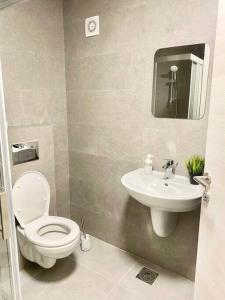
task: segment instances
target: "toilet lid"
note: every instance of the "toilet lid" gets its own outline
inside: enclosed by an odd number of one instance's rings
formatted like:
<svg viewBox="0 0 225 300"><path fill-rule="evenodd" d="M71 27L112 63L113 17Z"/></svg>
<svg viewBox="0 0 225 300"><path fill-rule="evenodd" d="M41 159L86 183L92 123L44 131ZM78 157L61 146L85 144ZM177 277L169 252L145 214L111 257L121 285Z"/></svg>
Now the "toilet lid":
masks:
<svg viewBox="0 0 225 300"><path fill-rule="evenodd" d="M24 231L26 236L29 241L38 246L51 248L52 247L57 247L64 246L77 240L80 236L80 229L77 223L69 219L61 217L55 216L44 216L32 222L25 227Z"/></svg>
<svg viewBox="0 0 225 300"><path fill-rule="evenodd" d="M46 178L40 172L32 171L31 172L27 172L22 175L15 183L13 187L13 206L15 215L22 228L23 228L29 223L43 216L48 215L49 211L50 197L50 188Z"/></svg>

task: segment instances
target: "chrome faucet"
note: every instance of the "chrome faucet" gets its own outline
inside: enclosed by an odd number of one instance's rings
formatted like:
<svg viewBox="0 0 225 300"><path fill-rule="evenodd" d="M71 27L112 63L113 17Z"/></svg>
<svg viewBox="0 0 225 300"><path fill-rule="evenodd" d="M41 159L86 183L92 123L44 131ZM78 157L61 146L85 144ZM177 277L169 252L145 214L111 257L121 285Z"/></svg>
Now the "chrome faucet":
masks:
<svg viewBox="0 0 225 300"><path fill-rule="evenodd" d="M177 165L178 167L178 162L171 159L166 159L165 158L166 162L162 167L165 171L164 179L170 179L174 177L176 171Z"/></svg>

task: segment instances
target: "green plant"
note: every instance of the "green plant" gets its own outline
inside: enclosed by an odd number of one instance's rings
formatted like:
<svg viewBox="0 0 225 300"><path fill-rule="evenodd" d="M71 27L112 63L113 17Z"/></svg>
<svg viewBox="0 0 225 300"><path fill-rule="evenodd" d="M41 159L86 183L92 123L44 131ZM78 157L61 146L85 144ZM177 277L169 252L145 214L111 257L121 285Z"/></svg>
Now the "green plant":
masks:
<svg viewBox="0 0 225 300"><path fill-rule="evenodd" d="M198 155L193 155L193 156L186 160L185 163L189 173L192 176L198 176L203 175L204 171L205 161L204 157L202 157Z"/></svg>

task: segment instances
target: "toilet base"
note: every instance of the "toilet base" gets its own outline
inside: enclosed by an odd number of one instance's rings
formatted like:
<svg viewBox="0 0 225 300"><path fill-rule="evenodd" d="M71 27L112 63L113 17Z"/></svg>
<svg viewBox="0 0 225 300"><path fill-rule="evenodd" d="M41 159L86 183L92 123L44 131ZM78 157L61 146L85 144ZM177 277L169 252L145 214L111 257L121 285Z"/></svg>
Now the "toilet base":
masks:
<svg viewBox="0 0 225 300"><path fill-rule="evenodd" d="M48 269L54 266L56 262L56 258L53 258L45 256L39 253L29 241L27 241L27 240L23 234L23 230L22 229L18 227L17 229L18 241L20 250L23 256L28 260L36 263L42 267L46 269Z"/></svg>

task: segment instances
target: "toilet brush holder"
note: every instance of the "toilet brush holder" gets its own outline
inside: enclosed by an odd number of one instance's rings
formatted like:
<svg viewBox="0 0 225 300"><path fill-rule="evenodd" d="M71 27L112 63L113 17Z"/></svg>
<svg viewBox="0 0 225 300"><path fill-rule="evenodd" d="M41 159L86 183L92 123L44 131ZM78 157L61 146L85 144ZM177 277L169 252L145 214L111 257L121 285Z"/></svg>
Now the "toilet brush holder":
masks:
<svg viewBox="0 0 225 300"><path fill-rule="evenodd" d="M85 252L90 250L91 248L91 244L90 235L88 234L81 234L81 240L80 247L81 245L81 250Z"/></svg>

